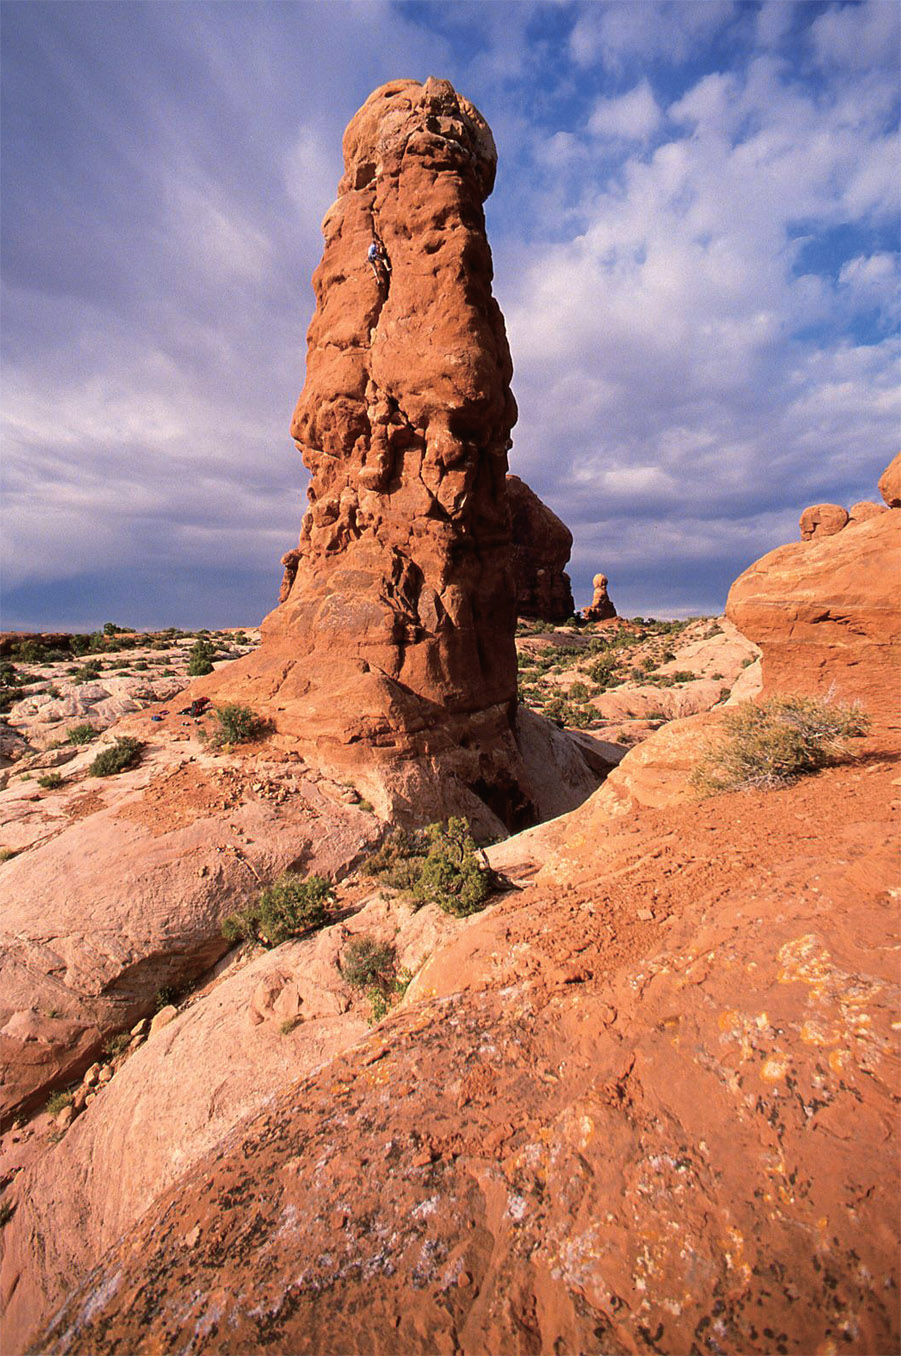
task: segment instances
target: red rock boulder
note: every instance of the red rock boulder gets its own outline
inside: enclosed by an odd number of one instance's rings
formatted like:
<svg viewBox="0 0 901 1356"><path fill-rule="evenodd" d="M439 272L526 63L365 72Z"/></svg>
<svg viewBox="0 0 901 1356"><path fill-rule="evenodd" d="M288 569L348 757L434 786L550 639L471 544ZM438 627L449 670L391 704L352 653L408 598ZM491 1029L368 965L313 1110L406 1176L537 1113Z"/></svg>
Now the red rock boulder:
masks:
<svg viewBox="0 0 901 1356"><path fill-rule="evenodd" d="M825 537L839 532L848 524L849 514L843 507L833 504L820 504L804 509L799 522L802 541L808 541L816 537Z"/></svg>
<svg viewBox="0 0 901 1356"><path fill-rule="evenodd" d="M878 487L885 503L890 508L901 507L901 451L893 459L882 475L878 483Z"/></svg>
<svg viewBox="0 0 901 1356"><path fill-rule="evenodd" d="M879 721L897 722L901 645L901 612L898 607L898 582L901 577L901 515L886 512L857 525L854 530L807 543L793 543L770 552L743 573L731 588L725 611L741 632L763 649L764 694L787 691L823 695L832 692L841 700L858 700Z"/></svg>
<svg viewBox="0 0 901 1356"><path fill-rule="evenodd" d="M852 506L849 511L849 525L853 525L870 519L886 512L886 506L872 501L859 501Z"/></svg>

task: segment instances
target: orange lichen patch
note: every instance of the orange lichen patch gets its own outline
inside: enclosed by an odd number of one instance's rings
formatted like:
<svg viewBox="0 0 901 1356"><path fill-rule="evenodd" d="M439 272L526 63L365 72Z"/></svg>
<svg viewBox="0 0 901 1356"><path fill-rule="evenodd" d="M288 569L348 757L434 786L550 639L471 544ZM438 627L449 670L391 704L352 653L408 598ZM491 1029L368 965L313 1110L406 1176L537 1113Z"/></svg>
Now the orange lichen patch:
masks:
<svg viewBox="0 0 901 1356"><path fill-rule="evenodd" d="M802 1042L809 1045L821 1046L836 1045L841 1039L841 1035L833 1028L827 1026L815 1019L808 1019L803 1024L799 1034Z"/></svg>

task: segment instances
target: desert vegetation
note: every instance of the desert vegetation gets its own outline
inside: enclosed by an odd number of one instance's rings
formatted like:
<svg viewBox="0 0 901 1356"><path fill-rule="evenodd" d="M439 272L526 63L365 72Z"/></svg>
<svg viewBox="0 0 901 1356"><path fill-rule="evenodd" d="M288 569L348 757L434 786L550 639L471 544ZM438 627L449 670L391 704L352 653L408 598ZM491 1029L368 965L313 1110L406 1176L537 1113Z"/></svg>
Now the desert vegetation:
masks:
<svg viewBox="0 0 901 1356"><path fill-rule="evenodd" d="M725 714L723 736L709 748L692 774L691 783L702 796L728 791L766 789L788 785L804 775L853 756L849 740L866 733L870 722L861 707L813 697L786 695L769 698L759 704L743 703Z"/></svg>
<svg viewBox="0 0 901 1356"><path fill-rule="evenodd" d="M286 873L261 892L256 900L245 908L228 916L222 924L222 935L230 942L250 941L273 947L290 938L299 936L324 926L330 919L329 905L335 896L331 884L321 877L313 875L304 880Z"/></svg>
<svg viewBox="0 0 901 1356"><path fill-rule="evenodd" d="M90 776L107 777L134 767L140 760L144 746L143 741L131 736L123 736L115 739L113 743L99 752L88 769Z"/></svg>
<svg viewBox="0 0 901 1356"><path fill-rule="evenodd" d="M404 893L416 907L433 901L445 912L460 917L467 916L483 908L491 891L491 874L480 861L466 821L459 817L451 817L446 824L435 823L420 831L395 830L363 867L365 871Z"/></svg>
<svg viewBox="0 0 901 1356"><path fill-rule="evenodd" d="M267 732L267 723L249 707L234 703L228 703L214 709L213 713L216 724L208 739L213 748L248 742L259 738Z"/></svg>

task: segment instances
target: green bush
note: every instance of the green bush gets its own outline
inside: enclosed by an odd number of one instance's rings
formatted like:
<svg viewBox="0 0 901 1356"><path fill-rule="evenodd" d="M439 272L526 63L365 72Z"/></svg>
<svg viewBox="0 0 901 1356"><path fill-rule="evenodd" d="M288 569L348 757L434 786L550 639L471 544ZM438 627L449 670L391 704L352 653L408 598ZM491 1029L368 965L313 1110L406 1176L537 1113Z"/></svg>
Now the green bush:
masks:
<svg viewBox="0 0 901 1356"><path fill-rule="evenodd" d="M260 737L267 731L267 722L250 708L234 703L230 703L212 710L219 725L210 737L210 742L217 746L246 742Z"/></svg>
<svg viewBox="0 0 901 1356"><path fill-rule="evenodd" d="M411 896L417 905L434 902L446 912L459 916L466 916L482 909L490 892L490 873L480 864L465 819L452 817L447 824L435 823L420 831L397 830L387 837L379 849L362 867L363 872L380 877L388 884Z"/></svg>
<svg viewBox="0 0 901 1356"><path fill-rule="evenodd" d="M853 756L847 740L866 733L869 722L861 708L812 697L786 695L767 699L759 704L743 703L724 714L722 739L708 750L692 774L691 783L701 795L710 795L725 791L771 788L790 784L800 776Z"/></svg>
<svg viewBox="0 0 901 1356"><path fill-rule="evenodd" d="M50 772L37 779L38 785L44 789L56 789L62 786L64 779L60 773L56 772Z"/></svg>
<svg viewBox="0 0 901 1356"><path fill-rule="evenodd" d="M370 935L364 934L350 941L344 951L340 963L341 974L352 987L362 990L392 982L394 977L395 959L394 947L387 943L381 943Z"/></svg>
<svg viewBox="0 0 901 1356"><path fill-rule="evenodd" d="M95 727L87 723L83 723L69 728L66 732L66 741L73 745L80 745L88 743L97 737L98 731Z"/></svg>
<svg viewBox="0 0 901 1356"><path fill-rule="evenodd" d="M73 1098L73 1093L70 1091L57 1091L51 1095L45 1107L45 1111L49 1114L54 1117L67 1106L71 1105Z"/></svg>
<svg viewBox="0 0 901 1356"><path fill-rule="evenodd" d="M258 941L268 947L273 947L290 938L321 927L330 919L328 904L334 897L331 885L324 879L315 875L303 880L285 873L263 891L255 902L243 910L229 915L222 925L222 934L229 942L246 941Z"/></svg>
<svg viewBox="0 0 901 1356"><path fill-rule="evenodd" d="M89 775L103 777L116 774L137 764L140 760L143 742L133 737L125 736L116 739L113 744L108 746L98 753L89 768Z"/></svg>
<svg viewBox="0 0 901 1356"><path fill-rule="evenodd" d="M616 656L607 653L595 661L588 670L588 674L594 684L601 688L609 686L615 677L617 665Z"/></svg>
<svg viewBox="0 0 901 1356"><path fill-rule="evenodd" d="M435 901L443 911L458 916L467 916L482 909L490 892L488 875L475 856L476 846L469 834L467 822L461 818L451 818L446 825L432 824L425 830L430 846L413 889L414 898L421 903Z"/></svg>
<svg viewBox="0 0 901 1356"><path fill-rule="evenodd" d="M200 637L190 649L187 671L188 676L201 676L213 672L213 665L212 661L215 654L215 648L212 643Z"/></svg>
<svg viewBox="0 0 901 1356"><path fill-rule="evenodd" d="M124 1053L127 1049L131 1041L131 1037L129 1031L125 1031L109 1037L103 1042L103 1049L104 1053L107 1057L114 1058Z"/></svg>

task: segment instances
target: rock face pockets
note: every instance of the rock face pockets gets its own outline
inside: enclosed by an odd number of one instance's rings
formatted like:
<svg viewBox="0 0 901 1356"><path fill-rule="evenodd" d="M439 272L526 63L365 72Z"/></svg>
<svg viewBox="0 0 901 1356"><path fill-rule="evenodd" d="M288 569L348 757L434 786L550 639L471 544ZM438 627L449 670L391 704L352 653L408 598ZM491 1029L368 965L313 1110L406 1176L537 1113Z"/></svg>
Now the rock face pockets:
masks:
<svg viewBox="0 0 901 1356"><path fill-rule="evenodd" d="M224 683L269 713L279 734L315 747L319 762L355 768L376 761L391 804L432 801L437 812L478 809L465 803L467 787L510 828L529 816L512 728L516 701L515 608L505 475L516 406L509 387L513 370L502 315L491 291L492 265L481 204L493 186L497 156L490 130L478 111L444 80L397 80L375 91L351 121L343 139L345 171L323 225L325 248L313 281L318 304L309 330L306 380L291 430L312 477L298 547L287 554L280 604L264 623L261 652L231 669Z"/></svg>

